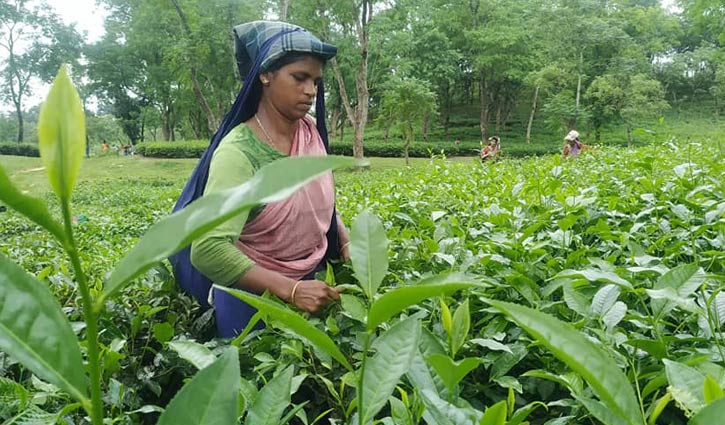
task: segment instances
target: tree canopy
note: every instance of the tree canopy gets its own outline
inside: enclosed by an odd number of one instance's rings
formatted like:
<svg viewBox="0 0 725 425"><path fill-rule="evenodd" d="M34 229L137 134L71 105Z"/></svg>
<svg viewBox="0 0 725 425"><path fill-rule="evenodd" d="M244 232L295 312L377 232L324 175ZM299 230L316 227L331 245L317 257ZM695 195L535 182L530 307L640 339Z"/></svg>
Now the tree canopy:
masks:
<svg viewBox="0 0 725 425"><path fill-rule="evenodd" d="M166 1L100 0L109 11L102 40L87 45L74 27L66 25L48 9L33 8L30 0L0 0L0 85L2 98L10 102L16 114L0 117L0 130L5 138L12 128L18 141L25 139L22 120L31 112L24 107L33 79L45 82L61 62L69 63L76 79L83 82L83 96L98 98L98 116L110 114L131 143L146 140L207 139L215 130L241 86L232 55L231 27L244 21L281 18L304 27L340 48L337 58L326 66L328 118L333 136L339 137L345 126L351 127L357 156L363 155L366 124L386 122L377 118L390 114L394 88L402 89L401 82L414 82L434 97L434 112L421 117L396 116L396 121L407 120L424 139L432 126L447 134L453 117L461 111L473 111L482 139L516 125L530 133L532 123L543 122L556 131L585 127L598 134L603 126L617 124L633 129L644 119L654 119L665 110L695 103L721 114L725 89L725 36L721 3L709 0L680 0L676 10L667 10L656 0L475 0L463 2L440 0L295 0L256 0L242 3L231 0L170 0Z"/></svg>

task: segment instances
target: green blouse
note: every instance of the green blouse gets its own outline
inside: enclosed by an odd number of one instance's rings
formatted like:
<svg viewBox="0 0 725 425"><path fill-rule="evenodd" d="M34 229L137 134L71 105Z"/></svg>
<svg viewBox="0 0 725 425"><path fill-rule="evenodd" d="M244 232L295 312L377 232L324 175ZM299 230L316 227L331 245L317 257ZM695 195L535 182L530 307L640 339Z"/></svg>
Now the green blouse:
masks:
<svg viewBox="0 0 725 425"><path fill-rule="evenodd" d="M255 172L265 165L286 155L259 140L247 125L240 124L229 132L222 140L213 155L210 165L209 174L204 193L207 194L225 190L242 184L251 178ZM244 212L218 226L191 244L191 261L194 266L216 284L230 286L237 282L255 263L238 249L235 245L247 221L260 213L264 206L260 206L250 212Z"/></svg>

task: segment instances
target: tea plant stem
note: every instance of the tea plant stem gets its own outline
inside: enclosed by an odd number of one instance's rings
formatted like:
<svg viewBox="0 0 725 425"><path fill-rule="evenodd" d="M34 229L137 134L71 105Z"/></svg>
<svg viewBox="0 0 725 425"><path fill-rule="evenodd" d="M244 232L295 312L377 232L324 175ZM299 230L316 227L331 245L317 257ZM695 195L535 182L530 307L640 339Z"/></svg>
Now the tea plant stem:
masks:
<svg viewBox="0 0 725 425"><path fill-rule="evenodd" d="M361 365L360 370L360 376L357 389L358 395L358 425L364 425L363 420L364 407L363 400L363 396L364 390L363 385L365 369L370 343L370 332L366 332L364 341L363 350L363 356Z"/></svg>
<svg viewBox="0 0 725 425"><path fill-rule="evenodd" d="M90 376L91 404L91 408L89 413L91 417L91 422L95 425L101 425L103 422L103 407L101 395L101 382L98 347L98 326L96 313L93 308L93 302L85 275L82 268L72 230L70 208L67 200L61 200L65 231L67 238L67 244L66 248L74 270L77 283L82 297L85 322L86 322L87 354L88 367Z"/></svg>
<svg viewBox="0 0 725 425"><path fill-rule="evenodd" d="M725 357L723 356L722 345L720 330L720 324L719 317L717 323L712 316L712 303L717 295L719 291L715 291L709 298L705 296L704 290L700 289L701 294L705 300L705 312L707 320L711 330L714 342L717 348L720 355L720 361L725 363Z"/></svg>
<svg viewBox="0 0 725 425"><path fill-rule="evenodd" d="M640 410L642 415L642 418L646 418L647 416L644 409L644 403L640 387L638 380L639 380L639 371L636 366L632 358L628 358L627 360L632 371L633 379Z"/></svg>
<svg viewBox="0 0 725 425"><path fill-rule="evenodd" d="M667 352L667 345L664 339L659 330L658 325L660 318L654 316L654 313L649 307L643 298L641 293L635 290L636 291L632 291L644 311L647 312L647 317L649 320L650 325L652 325L652 330L655 335L655 338L662 343L665 348L665 352Z"/></svg>

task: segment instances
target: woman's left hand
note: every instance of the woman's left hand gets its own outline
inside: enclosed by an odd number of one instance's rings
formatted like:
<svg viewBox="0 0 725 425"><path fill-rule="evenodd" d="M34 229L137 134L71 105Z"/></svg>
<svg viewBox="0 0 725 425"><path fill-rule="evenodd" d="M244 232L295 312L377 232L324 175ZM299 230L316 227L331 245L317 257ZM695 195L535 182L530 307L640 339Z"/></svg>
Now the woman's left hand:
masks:
<svg viewBox="0 0 725 425"><path fill-rule="evenodd" d="M350 260L350 252L349 247L350 243L350 239L348 231L343 223L338 216L338 241L340 245L342 258L345 262Z"/></svg>

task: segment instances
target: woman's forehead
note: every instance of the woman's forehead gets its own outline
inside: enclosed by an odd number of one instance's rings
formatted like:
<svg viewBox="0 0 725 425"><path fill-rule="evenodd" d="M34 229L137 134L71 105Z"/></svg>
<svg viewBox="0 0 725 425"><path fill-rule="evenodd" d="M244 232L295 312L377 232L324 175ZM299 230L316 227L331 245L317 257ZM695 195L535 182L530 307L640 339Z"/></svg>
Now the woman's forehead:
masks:
<svg viewBox="0 0 725 425"><path fill-rule="evenodd" d="M324 65L323 61L313 56L305 56L294 62L288 64L282 67L285 71L292 72L305 72L309 74L314 76L318 76L322 74L323 67Z"/></svg>

